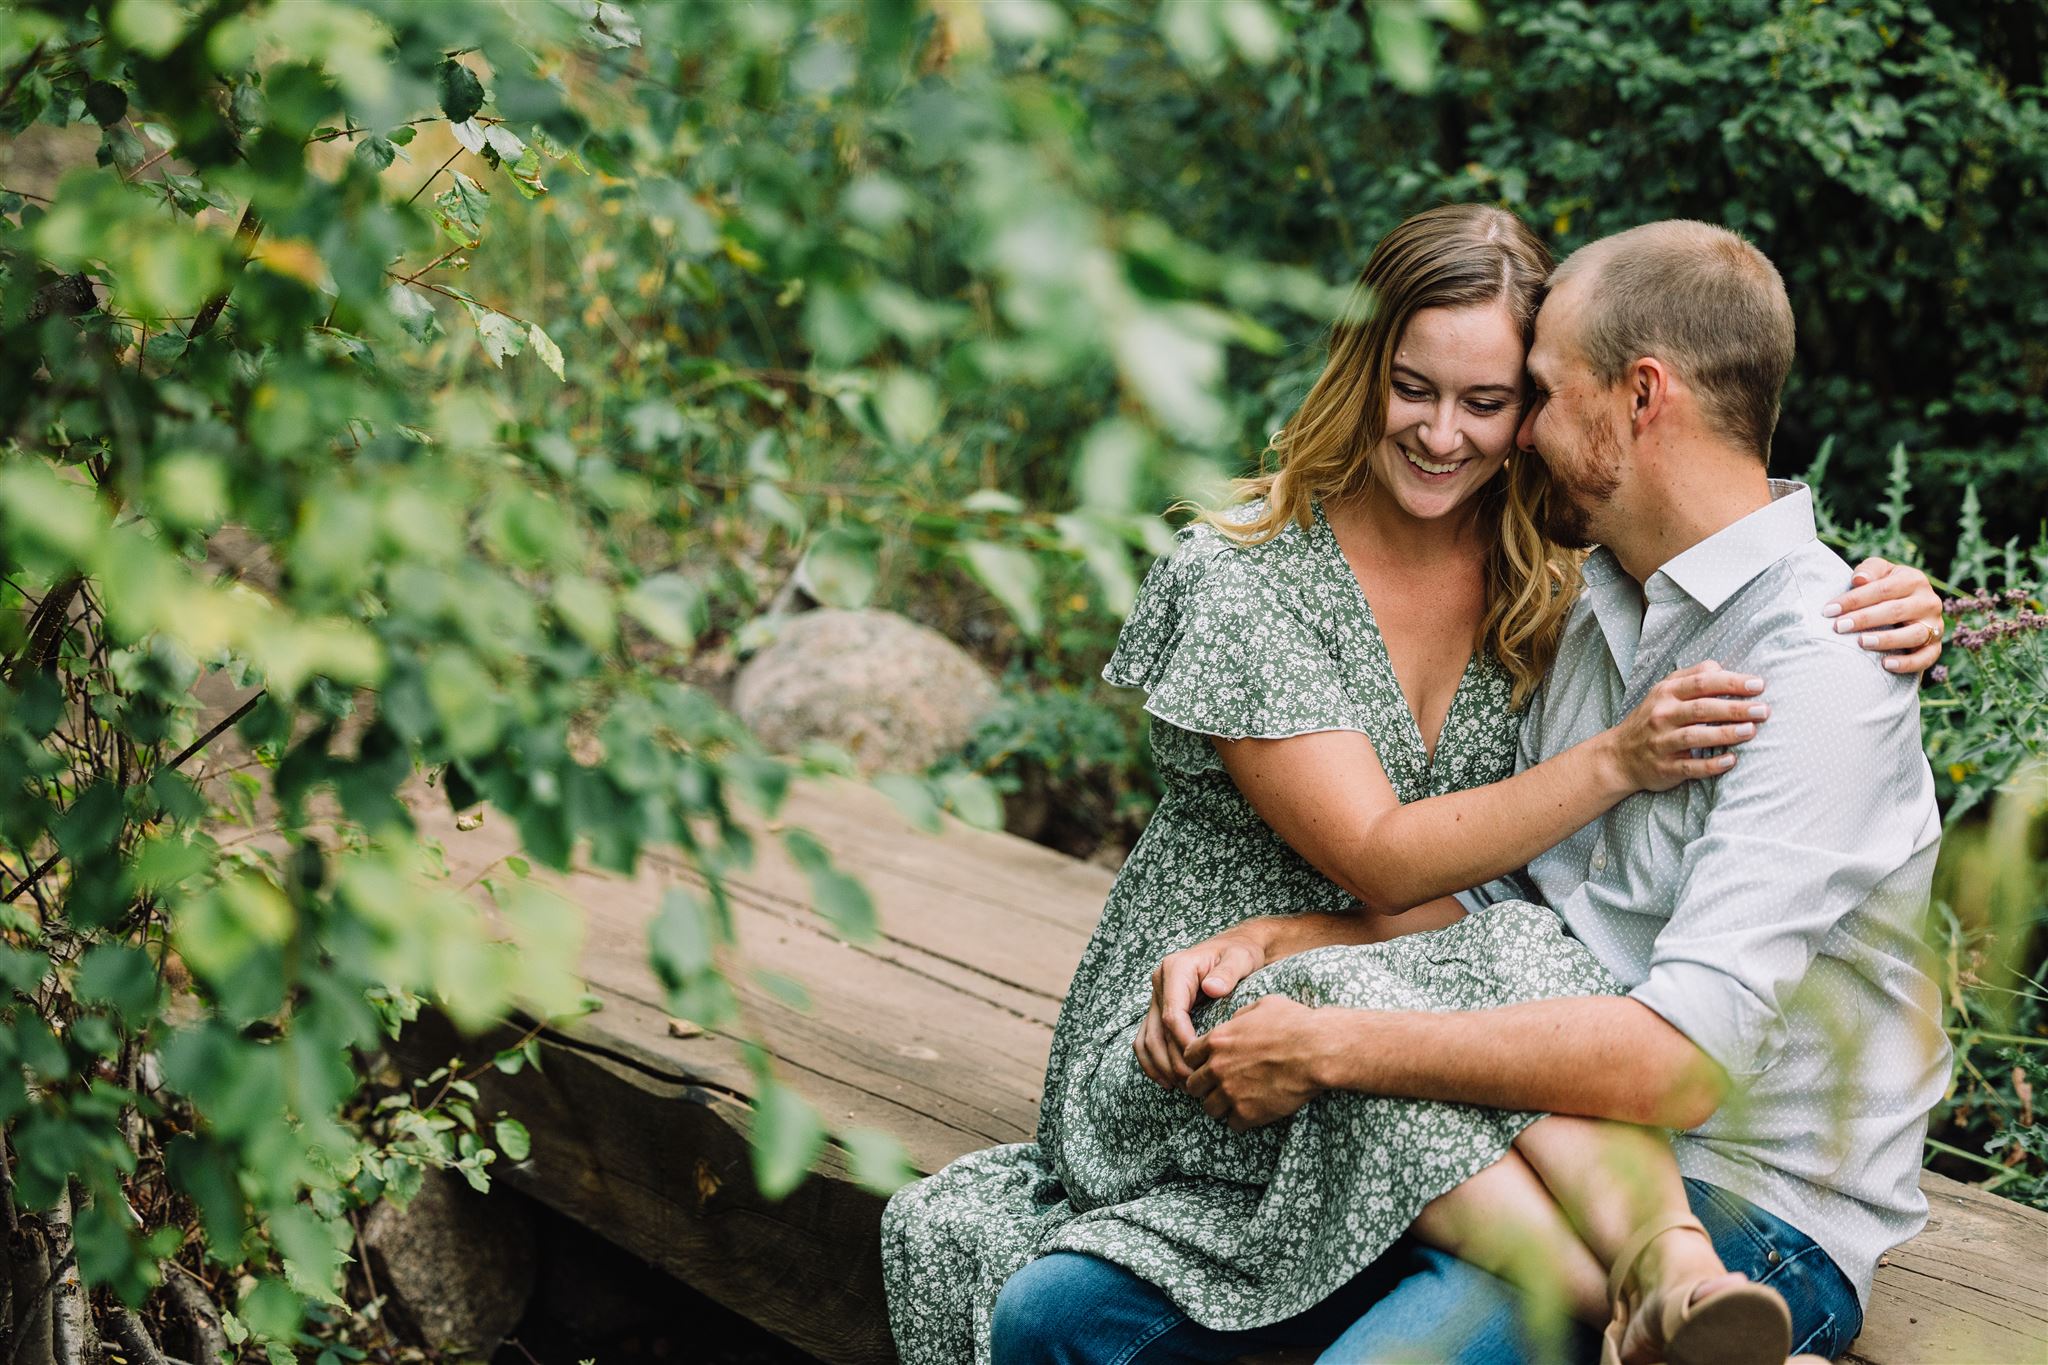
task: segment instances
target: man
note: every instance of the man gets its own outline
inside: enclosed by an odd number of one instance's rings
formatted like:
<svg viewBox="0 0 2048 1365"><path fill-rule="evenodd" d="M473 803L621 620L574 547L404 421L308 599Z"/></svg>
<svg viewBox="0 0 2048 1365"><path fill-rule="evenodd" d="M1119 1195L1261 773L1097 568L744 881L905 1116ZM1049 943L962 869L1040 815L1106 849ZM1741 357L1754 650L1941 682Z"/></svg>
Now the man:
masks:
<svg viewBox="0 0 2048 1365"><path fill-rule="evenodd" d="M1728 1267L1781 1290L1792 1311L1797 1349L1838 1356L1858 1333L1878 1258L1925 1223L1918 1173L1926 1116L1947 1080L1937 990L1915 963L1940 826L1920 742L1914 679L1887 672L1856 643L1854 619L1821 617L1848 567L1815 540L1810 493L1766 478L1765 463L1794 342L1791 312L1777 270L1739 236L1702 223L1665 221L1585 247L1556 270L1528 361L1536 393L1518 437L1554 474L1563 537L1598 544L1552 673L1525 720L1519 760L1532 765L1614 724L1671 669L1708 659L1767 678L1773 714L1725 777L1629 799L1529 865L1523 878L1468 893L1468 905L1517 895L1546 901L1629 991L1625 996L1553 1000L1457 1015L1311 1009L1276 996L1242 1012L1187 1048L1188 1088L1212 1115L1240 1126L1274 1122L1328 1088L1602 1117L1671 1128L1692 1203ZM1323 1359L1520 1360L1530 1350L1516 1299L1502 1282L1449 1257L1417 1248L1383 1260L1366 1309ZM1198 990L1220 996L1269 958L1273 920L1255 921L1167 960L1159 1003L1181 1026Z"/></svg>

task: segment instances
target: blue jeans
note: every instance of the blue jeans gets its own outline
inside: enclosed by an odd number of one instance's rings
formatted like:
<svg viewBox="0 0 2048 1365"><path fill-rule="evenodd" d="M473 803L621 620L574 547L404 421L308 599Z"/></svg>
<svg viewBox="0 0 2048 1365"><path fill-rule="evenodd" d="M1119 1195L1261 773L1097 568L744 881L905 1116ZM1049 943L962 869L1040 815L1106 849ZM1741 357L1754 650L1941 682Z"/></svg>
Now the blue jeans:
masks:
<svg viewBox="0 0 2048 1365"><path fill-rule="evenodd" d="M1005 1284L994 1311L995 1365L1211 1365L1253 1351L1291 1346L1324 1347L1320 1360L1338 1365L1401 1361L1499 1365L1561 1357L1586 1361L1598 1357L1597 1334L1576 1324L1564 1325L1564 1342L1525 1316L1518 1294L1502 1280L1443 1253L1404 1238L1357 1278L1308 1311L1283 1323L1228 1333L1192 1323L1159 1289L1119 1266L1077 1253L1054 1253L1028 1264ZM1688 1197L1727 1266L1783 1293L1793 1316L1795 1349L1833 1357L1844 1354L1861 1328L1862 1314L1853 1288L1822 1249L1790 1225L1719 1187L1687 1179Z"/></svg>

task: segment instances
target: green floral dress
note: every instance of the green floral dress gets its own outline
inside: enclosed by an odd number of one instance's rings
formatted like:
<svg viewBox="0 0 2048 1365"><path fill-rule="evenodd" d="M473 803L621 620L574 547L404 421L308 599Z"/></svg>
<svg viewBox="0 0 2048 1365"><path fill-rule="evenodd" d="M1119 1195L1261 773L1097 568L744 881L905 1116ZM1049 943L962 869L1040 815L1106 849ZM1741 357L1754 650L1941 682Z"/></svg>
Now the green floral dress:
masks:
<svg viewBox="0 0 2048 1365"><path fill-rule="evenodd" d="M956 1365L988 1361L992 1308L1003 1281L1030 1259L1059 1249L1089 1253L1120 1264L1159 1287L1196 1322L1227 1331L1278 1322L1319 1302L1373 1261L1430 1201L1499 1160L1535 1114L1344 1093L1324 1094L1283 1123L1235 1134L1182 1093L1165 1091L1142 1074L1132 1049L1159 959L1256 915L1345 910L1352 898L1293 851L1241 797L1207 737L1280 737L1339 729L1365 732L1403 802L1500 780L1512 773L1518 725L1505 670L1477 651L1458 688L1431 762L1361 591L1319 506L1312 523L1247 548L1198 523L1148 575L1103 676L1147 691L1154 749L1167 789L1145 833L1120 873L1064 1003L1054 1036L1035 1141L970 1153L893 1197L883 1217L883 1264L893 1330L904 1365ZM1537 998L1612 992L1615 984L1548 909L1516 901L1384 944L1322 948L1272 963L1196 1014L1204 1031L1264 994L1281 993L1315 1006L1467 1011Z"/></svg>

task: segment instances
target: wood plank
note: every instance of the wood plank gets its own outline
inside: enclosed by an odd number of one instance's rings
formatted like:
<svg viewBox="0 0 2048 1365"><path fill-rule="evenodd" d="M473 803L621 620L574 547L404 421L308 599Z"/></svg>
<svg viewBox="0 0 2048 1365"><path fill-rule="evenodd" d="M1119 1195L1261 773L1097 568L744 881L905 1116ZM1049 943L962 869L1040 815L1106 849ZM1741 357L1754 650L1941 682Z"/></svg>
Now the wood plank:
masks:
<svg viewBox="0 0 2048 1365"><path fill-rule="evenodd" d="M808 881L771 836L760 838L758 866L728 880L745 961L803 981L812 999L800 1011L743 977L739 993L780 1074L833 1122L893 1132L926 1172L969 1150L1030 1135L1054 1016L1113 875L1016 838L950 826L942 837L911 830L882 796L854 783L800 786L764 837L793 826L813 831L875 894L883 935L877 944L847 945L808 908ZM892 1359L880 1293L877 1235L881 1201L859 1189L835 1152L789 1200L770 1206L754 1193L746 1159L752 1077L732 1036L672 1037L646 952L646 934L665 886L697 879L674 857L650 856L633 879L581 871L557 883L589 920L583 969L603 1009L543 1039L544 1070L483 1079L486 1103L516 1112L534 1133L534 1156L504 1177L827 1361L863 1365ZM2048 1362L2048 1215L1929 1174L1930 1225L1882 1266L1865 1330L1850 1359L1872 1365L1927 1361ZM474 881L516 850L515 832L500 818L462 832L432 794L415 807L424 832L442 842L457 880ZM439 1064L453 1037L432 1024L411 1045L423 1065Z"/></svg>

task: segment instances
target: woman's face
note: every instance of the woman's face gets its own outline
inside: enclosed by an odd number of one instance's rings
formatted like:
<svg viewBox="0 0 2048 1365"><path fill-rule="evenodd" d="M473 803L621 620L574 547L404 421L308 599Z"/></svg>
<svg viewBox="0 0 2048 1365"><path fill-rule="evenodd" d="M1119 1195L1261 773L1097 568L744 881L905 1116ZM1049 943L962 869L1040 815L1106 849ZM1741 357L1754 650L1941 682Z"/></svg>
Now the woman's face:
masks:
<svg viewBox="0 0 2048 1365"><path fill-rule="evenodd" d="M1524 353L1521 333L1504 306L1497 304L1419 310L1406 326L1392 363L1386 435L1371 457L1374 481L1391 493L1405 512L1421 520L1444 517L1463 505L1491 481L1511 452L1520 418Z"/></svg>

